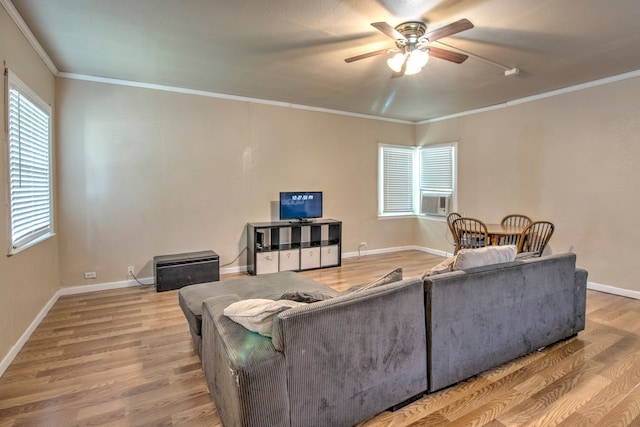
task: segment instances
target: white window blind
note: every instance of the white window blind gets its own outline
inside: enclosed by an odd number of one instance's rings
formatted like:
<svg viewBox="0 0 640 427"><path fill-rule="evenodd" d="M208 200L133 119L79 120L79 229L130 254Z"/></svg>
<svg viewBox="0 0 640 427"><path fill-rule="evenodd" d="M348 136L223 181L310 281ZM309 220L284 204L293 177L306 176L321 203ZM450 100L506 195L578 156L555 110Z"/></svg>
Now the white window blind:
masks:
<svg viewBox="0 0 640 427"><path fill-rule="evenodd" d="M13 74L9 72L8 81L8 114L9 164L11 246L10 251L16 251L40 237L52 232L52 216L50 150L50 107L36 96L32 91Z"/></svg>
<svg viewBox="0 0 640 427"><path fill-rule="evenodd" d="M454 171L455 147L451 144L420 147L420 188L421 192L434 193L445 195L453 195L454 189Z"/></svg>
<svg viewBox="0 0 640 427"><path fill-rule="evenodd" d="M419 147L379 144L379 216L406 215L418 215L425 212L419 211L424 202L424 197L449 197L446 202L455 204L457 142Z"/></svg>
<svg viewBox="0 0 640 427"><path fill-rule="evenodd" d="M412 214L414 210L414 147L390 146L380 145L381 173L381 193L380 214Z"/></svg>

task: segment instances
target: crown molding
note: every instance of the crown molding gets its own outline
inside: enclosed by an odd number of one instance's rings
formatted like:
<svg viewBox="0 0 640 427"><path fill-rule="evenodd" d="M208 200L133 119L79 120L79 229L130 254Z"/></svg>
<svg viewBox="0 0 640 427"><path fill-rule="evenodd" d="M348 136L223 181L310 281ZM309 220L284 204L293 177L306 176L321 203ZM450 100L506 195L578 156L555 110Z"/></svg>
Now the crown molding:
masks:
<svg viewBox="0 0 640 427"><path fill-rule="evenodd" d="M640 70L633 71L572 86L531 96L513 100L503 103L449 115L417 122L414 124L419 125L426 124L449 119L505 108L538 100L565 94L595 87L633 78L640 77Z"/></svg>
<svg viewBox="0 0 640 427"><path fill-rule="evenodd" d="M406 124L415 124L415 122L410 121L356 113L342 111L291 103L241 96L185 88L133 81L102 77L74 73L60 72L56 76L63 78L108 84L141 88L193 95L252 103L319 112L374 120Z"/></svg>
<svg viewBox="0 0 640 427"><path fill-rule="evenodd" d="M276 101L240 96L163 85L108 78L73 73L59 72L56 76L70 79L142 88L202 96L275 106L334 114L403 124L420 125L481 113L514 106L547 98L587 89L632 78L640 77L640 70L626 73L568 87L531 96L512 100L499 104L488 106L440 117L417 122L342 111ZM1 3L8 0L0 0Z"/></svg>
<svg viewBox="0 0 640 427"><path fill-rule="evenodd" d="M28 41L55 77L58 73L58 69L40 44L27 25L15 7L10 0L0 0L0 4L2 5Z"/></svg>

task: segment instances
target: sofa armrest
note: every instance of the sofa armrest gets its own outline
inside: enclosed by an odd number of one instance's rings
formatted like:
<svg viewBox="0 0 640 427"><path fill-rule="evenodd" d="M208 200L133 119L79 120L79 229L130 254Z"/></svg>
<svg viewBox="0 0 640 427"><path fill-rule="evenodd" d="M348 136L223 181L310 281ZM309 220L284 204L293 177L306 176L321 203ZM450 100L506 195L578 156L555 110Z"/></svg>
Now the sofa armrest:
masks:
<svg viewBox="0 0 640 427"><path fill-rule="evenodd" d="M574 333L584 330L585 326L586 306L586 295L588 272L585 270L580 268L576 268L575 273L575 300L574 298L575 328Z"/></svg>
<svg viewBox="0 0 640 427"><path fill-rule="evenodd" d="M224 426L289 426L289 403L284 355L273 348L271 339L250 331L223 315L224 308L240 299L237 295L224 295L207 299L202 303L202 364L209 391Z"/></svg>

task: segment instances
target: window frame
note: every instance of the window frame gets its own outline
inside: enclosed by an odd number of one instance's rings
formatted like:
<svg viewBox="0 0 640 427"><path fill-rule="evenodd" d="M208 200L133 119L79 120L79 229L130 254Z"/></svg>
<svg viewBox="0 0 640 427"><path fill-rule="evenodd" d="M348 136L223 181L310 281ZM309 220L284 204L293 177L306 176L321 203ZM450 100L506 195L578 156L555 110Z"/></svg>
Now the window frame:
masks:
<svg viewBox="0 0 640 427"><path fill-rule="evenodd" d="M54 231L53 156L52 132L53 120L53 114L52 107L43 100L26 84L10 70L5 69L5 115L6 131L5 140L7 175L7 207L8 251L7 256L12 256L34 245L55 235ZM14 220L15 216L14 192L16 187L15 168L15 152L11 150L17 142L11 132L15 127L13 114L16 110L12 105L12 94L15 90L20 100L27 100L31 105L19 110L20 114L24 114L26 109L37 109L47 121L43 126L36 126L40 132L45 131L46 143L40 137L36 142L32 141L26 142L26 138L18 138L17 145L21 148L27 144L36 146L39 154L46 153L45 162L40 164L45 166L38 175L46 180L46 186L32 192L45 197L44 219L41 224L31 229L25 234L16 237ZM20 165L28 164L30 163L19 160ZM29 219L30 212L25 218Z"/></svg>
<svg viewBox="0 0 640 427"><path fill-rule="evenodd" d="M421 146L409 146L380 143L378 149L378 217L382 218L395 217L408 217L406 216L431 218L431 216L420 213L420 202L422 194L426 193L451 197L451 205L452 211L457 204L457 142L444 143ZM412 199L411 210L401 211L389 211L385 209L386 202L385 197L385 189L389 186L385 180L386 176L385 161L385 151L390 149L410 152L412 156L411 161L406 162L407 167L410 167L413 178L411 191ZM440 189L428 188L423 188L423 154L425 150L442 148L447 147L451 149L451 156L452 156L450 168L451 174L450 183L452 188Z"/></svg>
<svg viewBox="0 0 640 427"><path fill-rule="evenodd" d="M416 179L415 172L415 147L398 145L384 144L379 144L378 185L378 216L382 217L397 216L405 216L414 215L416 201L414 191ZM411 165L410 183L404 183L406 185L410 185L410 187L398 192L407 193L408 199L401 201L397 200L404 196L395 191L394 197L397 201L387 203L386 190L388 187L386 184L387 169L385 161L385 151L394 151L398 154L404 152L410 154L411 158L407 159L407 163ZM396 210L387 210L386 205L391 204L397 205L410 203L411 210L400 211ZM395 183L396 188L403 183ZM396 170L397 166L392 169Z"/></svg>

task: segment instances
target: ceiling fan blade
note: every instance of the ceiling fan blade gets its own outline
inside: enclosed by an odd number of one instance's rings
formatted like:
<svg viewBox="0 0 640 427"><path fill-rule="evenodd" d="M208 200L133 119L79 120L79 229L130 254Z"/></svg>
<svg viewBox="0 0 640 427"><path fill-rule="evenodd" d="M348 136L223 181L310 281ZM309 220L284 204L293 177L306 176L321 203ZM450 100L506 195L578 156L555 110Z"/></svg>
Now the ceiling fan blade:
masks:
<svg viewBox="0 0 640 427"><path fill-rule="evenodd" d="M389 37L395 40L406 40L405 36L399 32L392 26L385 22L375 22L370 24Z"/></svg>
<svg viewBox="0 0 640 427"><path fill-rule="evenodd" d="M375 51L359 55L348 58L345 59L345 62L350 63L359 60L379 55L387 53L390 49L383 49Z"/></svg>
<svg viewBox="0 0 640 427"><path fill-rule="evenodd" d="M463 54L443 49L429 46L428 51L429 49L429 55L433 57L450 61L459 64L465 61L468 57L468 55Z"/></svg>
<svg viewBox="0 0 640 427"><path fill-rule="evenodd" d="M435 41L441 38L450 36L457 33L473 28L474 26L468 19L462 19L455 22L430 32L426 33L424 36L431 42Z"/></svg>

